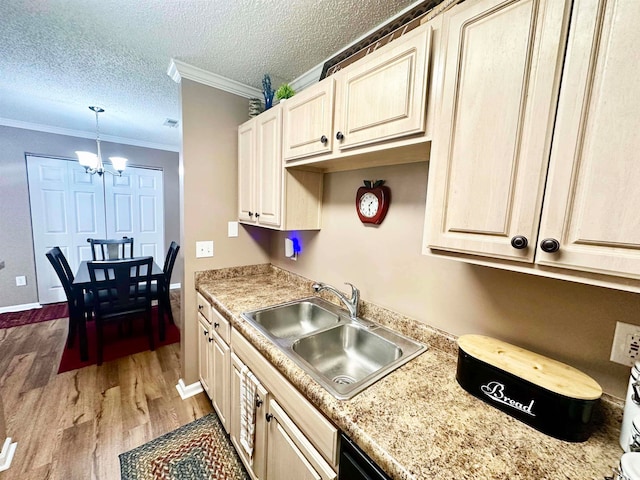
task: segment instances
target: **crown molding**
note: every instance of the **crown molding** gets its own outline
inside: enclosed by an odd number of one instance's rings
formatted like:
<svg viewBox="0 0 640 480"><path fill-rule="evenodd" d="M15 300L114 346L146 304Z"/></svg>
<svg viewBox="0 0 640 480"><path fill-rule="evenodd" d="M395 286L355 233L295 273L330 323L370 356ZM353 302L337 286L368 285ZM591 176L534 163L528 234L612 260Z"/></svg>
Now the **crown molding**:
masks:
<svg viewBox="0 0 640 480"><path fill-rule="evenodd" d="M171 59L167 71L168 76L178 84L183 78L216 88L236 95L248 98L262 98L262 91L258 89L213 73L195 66L187 64L178 60Z"/></svg>
<svg viewBox="0 0 640 480"><path fill-rule="evenodd" d="M298 92L303 90L308 87L318 82L323 69L324 63L323 62L300 76L293 80L290 84L294 91Z"/></svg>
<svg viewBox="0 0 640 480"><path fill-rule="evenodd" d="M0 117L0 126L4 126L23 129L68 136L91 139L95 139L95 133L47 125L21 121L10 119ZM120 144L167 151L176 152L180 152L180 146L171 144L162 144L153 142L149 142L121 137L101 134L99 138L103 141Z"/></svg>

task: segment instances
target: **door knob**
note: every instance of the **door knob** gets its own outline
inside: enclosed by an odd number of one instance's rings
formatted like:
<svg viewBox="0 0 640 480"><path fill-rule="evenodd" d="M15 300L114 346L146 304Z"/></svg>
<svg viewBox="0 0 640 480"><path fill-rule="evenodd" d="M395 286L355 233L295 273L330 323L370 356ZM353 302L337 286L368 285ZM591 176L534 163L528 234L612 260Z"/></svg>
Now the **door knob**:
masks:
<svg viewBox="0 0 640 480"><path fill-rule="evenodd" d="M328 142L328 138L324 135L322 135L320 139L320 140L322 144L326 144Z"/></svg>
<svg viewBox="0 0 640 480"><path fill-rule="evenodd" d="M253 212L249 211L248 212L249 217L252 217L253 216Z"/></svg>
<svg viewBox="0 0 640 480"><path fill-rule="evenodd" d="M512 247L516 249L524 249L528 246L528 241L526 237L519 235L515 235L517 236L512 237L511 242Z"/></svg>
<svg viewBox="0 0 640 480"><path fill-rule="evenodd" d="M340 141L344 139L344 134L342 132L338 131L336 134L336 139Z"/></svg>
<svg viewBox="0 0 640 480"><path fill-rule="evenodd" d="M270 413L267 413L265 416L267 422L270 422L273 417L274 416Z"/></svg>
<svg viewBox="0 0 640 480"><path fill-rule="evenodd" d="M217 322L214 323L214 328L218 329L217 328L219 327L219 323Z"/></svg>
<svg viewBox="0 0 640 480"><path fill-rule="evenodd" d="M545 252L549 253L553 253L558 251L560 247L560 243L556 239L550 238L546 238L548 239L543 239L540 243L540 248Z"/></svg>

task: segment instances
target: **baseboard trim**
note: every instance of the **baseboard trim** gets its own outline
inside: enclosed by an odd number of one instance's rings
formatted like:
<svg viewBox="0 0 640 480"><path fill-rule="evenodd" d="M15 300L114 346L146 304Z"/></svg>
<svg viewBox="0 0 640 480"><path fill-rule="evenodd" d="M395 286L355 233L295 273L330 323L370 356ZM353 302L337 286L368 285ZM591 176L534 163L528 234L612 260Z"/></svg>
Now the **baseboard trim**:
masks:
<svg viewBox="0 0 640 480"><path fill-rule="evenodd" d="M10 466L14 456L17 446L17 442L12 443L10 437L7 437L3 445L2 450L0 453L0 472L7 470Z"/></svg>
<svg viewBox="0 0 640 480"><path fill-rule="evenodd" d="M16 312L28 310L33 309L38 309L43 307L40 303L28 303L30 304L12 305L13 306L0 307L0 313Z"/></svg>
<svg viewBox="0 0 640 480"><path fill-rule="evenodd" d="M198 381L194 383L187 386L184 382L182 378L180 378L176 387L176 388L180 395L183 400L198 394L204 391L202 386L200 382Z"/></svg>

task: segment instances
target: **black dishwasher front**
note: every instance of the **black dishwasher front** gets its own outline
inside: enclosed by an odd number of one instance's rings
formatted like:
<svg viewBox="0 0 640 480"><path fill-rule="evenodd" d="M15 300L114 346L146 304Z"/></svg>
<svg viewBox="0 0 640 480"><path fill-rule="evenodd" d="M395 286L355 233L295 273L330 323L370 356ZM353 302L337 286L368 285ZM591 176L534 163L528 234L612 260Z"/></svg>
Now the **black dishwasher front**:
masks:
<svg viewBox="0 0 640 480"><path fill-rule="evenodd" d="M391 480L389 476L372 460L350 439L343 433L341 435L341 448L338 480Z"/></svg>

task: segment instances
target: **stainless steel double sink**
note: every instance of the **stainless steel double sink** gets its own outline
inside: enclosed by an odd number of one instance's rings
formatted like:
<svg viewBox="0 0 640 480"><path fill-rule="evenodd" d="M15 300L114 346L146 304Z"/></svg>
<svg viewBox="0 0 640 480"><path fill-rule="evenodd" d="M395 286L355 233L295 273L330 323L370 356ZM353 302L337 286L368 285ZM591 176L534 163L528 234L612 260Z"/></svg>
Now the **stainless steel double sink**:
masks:
<svg viewBox="0 0 640 480"><path fill-rule="evenodd" d="M425 345L368 320L350 318L347 311L319 297L312 297L242 313L242 317L264 334L290 358L336 398L344 400L352 397L427 349Z"/></svg>

